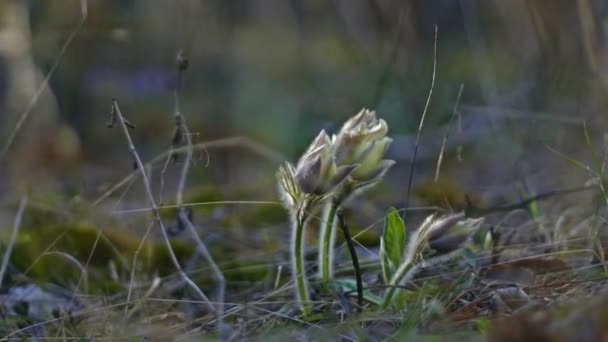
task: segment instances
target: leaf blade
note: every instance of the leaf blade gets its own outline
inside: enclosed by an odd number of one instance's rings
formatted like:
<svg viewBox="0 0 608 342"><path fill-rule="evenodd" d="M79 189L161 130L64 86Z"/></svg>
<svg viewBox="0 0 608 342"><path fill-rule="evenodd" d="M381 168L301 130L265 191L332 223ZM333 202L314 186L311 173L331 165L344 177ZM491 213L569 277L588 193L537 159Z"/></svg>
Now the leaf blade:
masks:
<svg viewBox="0 0 608 342"><path fill-rule="evenodd" d="M404 222L395 208L390 208L386 216L384 228L381 239L380 260L381 258L383 276L387 282L391 277L396 268L401 262L405 248L406 236L405 226Z"/></svg>

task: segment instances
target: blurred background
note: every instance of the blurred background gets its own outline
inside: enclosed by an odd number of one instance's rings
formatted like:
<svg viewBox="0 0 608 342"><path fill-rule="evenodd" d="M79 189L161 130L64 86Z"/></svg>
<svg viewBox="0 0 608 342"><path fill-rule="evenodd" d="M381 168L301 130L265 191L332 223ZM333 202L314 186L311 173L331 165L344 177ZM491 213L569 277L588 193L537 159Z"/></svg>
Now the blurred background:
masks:
<svg viewBox="0 0 608 342"><path fill-rule="evenodd" d="M597 150L603 152L607 102L608 1L590 0L389 1L385 0L265 0L233 1L217 0L45 1L5 0L0 3L0 142L2 146L2 191L10 191L18 184L38 189L48 181L58 183L63 191L93 199L133 169L124 138L119 130L106 128L112 98L117 98L124 113L137 127L132 136L144 160L150 160L170 147L174 127L173 118L176 55L181 49L190 62L180 90L181 106L197 142L240 136L252 139L286 158L294 161L321 128L335 133L343 121L365 107L373 109L388 122L394 141L389 157L398 161L380 192L390 189L387 201L398 205L403 199L417 130L433 78L435 27L438 34L435 82L423 132L414 182L417 201L459 207L466 193L491 201L512 198L522 192L535 193L558 187L580 185L588 175L549 150L547 146L590 164L591 156L584 144L583 125L585 121ZM247 142L209 150L194 166L192 183L256 187L274 197L273 176L281 157L269 158L252 151ZM434 182L436 164L442 140L450 132L439 182ZM40 88L49 74L48 87ZM24 124L15 129L25 114Z"/></svg>

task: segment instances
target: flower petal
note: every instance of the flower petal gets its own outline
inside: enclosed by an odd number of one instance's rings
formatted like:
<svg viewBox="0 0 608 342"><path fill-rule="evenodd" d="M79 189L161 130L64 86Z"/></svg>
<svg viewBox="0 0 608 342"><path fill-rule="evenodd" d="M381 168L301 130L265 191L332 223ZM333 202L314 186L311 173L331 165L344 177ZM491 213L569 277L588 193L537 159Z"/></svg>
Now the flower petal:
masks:
<svg viewBox="0 0 608 342"><path fill-rule="evenodd" d="M307 150L303 155L304 156L305 156L319 149L323 146L332 144L331 143L331 139L330 138L325 131L326 130L321 130L317 136L315 138Z"/></svg>
<svg viewBox="0 0 608 342"><path fill-rule="evenodd" d="M429 241L429 247L435 251L439 254L444 254L449 253L462 247L466 243L470 236L470 234L462 233L461 234L457 234L445 236L442 236L436 239Z"/></svg>
<svg viewBox="0 0 608 342"><path fill-rule="evenodd" d="M298 167L295 174L295 178L302 191L306 193L315 193L320 184L321 164L321 157L317 156L314 160L306 162Z"/></svg>
<svg viewBox="0 0 608 342"><path fill-rule="evenodd" d="M359 164L353 164L351 165L344 165L336 168L336 171L329 185L331 188L335 187L341 183L348 177L350 173L358 167L359 167Z"/></svg>
<svg viewBox="0 0 608 342"><path fill-rule="evenodd" d="M379 163L377 167L370 170L366 172L363 178L355 178L355 176L353 173L351 176L354 180L359 181L367 182L380 180L390 168L392 166L397 163L393 160L387 160L383 160Z"/></svg>
<svg viewBox="0 0 608 342"><path fill-rule="evenodd" d="M438 219L434 222L429 233L428 238L429 241L437 239L445 235L449 235L449 230L455 228L455 225L464 217L464 213L458 213L456 214L449 215Z"/></svg>

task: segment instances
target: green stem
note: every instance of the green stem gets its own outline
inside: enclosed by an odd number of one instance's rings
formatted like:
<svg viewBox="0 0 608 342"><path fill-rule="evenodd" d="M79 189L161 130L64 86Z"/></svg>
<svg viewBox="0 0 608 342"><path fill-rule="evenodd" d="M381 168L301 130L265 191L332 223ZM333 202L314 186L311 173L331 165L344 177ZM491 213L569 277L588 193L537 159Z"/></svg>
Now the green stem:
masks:
<svg viewBox="0 0 608 342"><path fill-rule="evenodd" d="M383 302L380 309L387 309L391 302L393 297L399 288L399 285L407 275L412 276L418 271L418 267L417 267L410 261L404 261L399 267L392 278L385 293Z"/></svg>
<svg viewBox="0 0 608 342"><path fill-rule="evenodd" d="M304 241L304 236L305 220L298 217L301 216L296 214L292 217L292 221L295 226L293 230L292 251L292 265L294 272L295 281L297 289L297 298L302 310L304 317L308 316L310 313L310 300L305 276L303 247Z"/></svg>
<svg viewBox="0 0 608 342"><path fill-rule="evenodd" d="M326 289L329 287L329 282L333 276L333 247L335 243L335 228L334 226L336 213L340 203L333 198L326 206L324 220L320 234L319 245L319 256L320 276L321 286Z"/></svg>

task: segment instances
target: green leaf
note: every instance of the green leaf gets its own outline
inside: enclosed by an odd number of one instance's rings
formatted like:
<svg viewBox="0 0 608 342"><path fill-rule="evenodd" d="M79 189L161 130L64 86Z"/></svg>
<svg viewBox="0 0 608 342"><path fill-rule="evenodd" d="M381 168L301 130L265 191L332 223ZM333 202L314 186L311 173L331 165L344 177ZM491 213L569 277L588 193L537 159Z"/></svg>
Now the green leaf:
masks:
<svg viewBox="0 0 608 342"><path fill-rule="evenodd" d="M405 225L399 214L395 208L390 208L386 217L384 229L380 244L380 257L384 281L388 283L395 269L401 262L405 248L406 236Z"/></svg>
<svg viewBox="0 0 608 342"><path fill-rule="evenodd" d="M487 318L486 317L482 317L477 320L477 331L483 336L488 336L492 330L492 325L491 321Z"/></svg>
<svg viewBox="0 0 608 342"><path fill-rule="evenodd" d="M339 288L343 292L350 296L357 296L357 288L355 279L347 278L339 279L333 280L331 284L335 292L338 292ZM382 302L382 297L381 297L370 292L369 289L366 289L366 284L364 284L363 297L365 300L373 304L380 305Z"/></svg>
<svg viewBox="0 0 608 342"><path fill-rule="evenodd" d="M380 246L380 260L383 280L385 284L388 284L391 278L391 266L385 251L384 243L384 239L382 238L381 237Z"/></svg>

